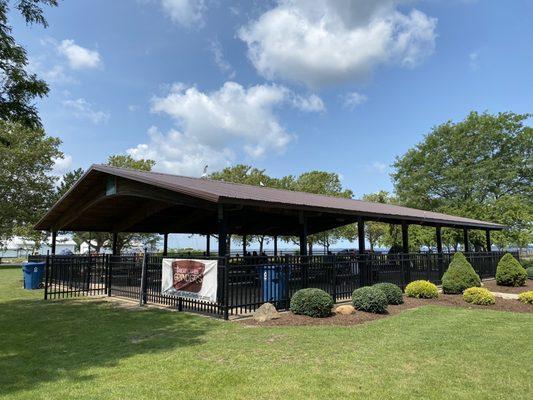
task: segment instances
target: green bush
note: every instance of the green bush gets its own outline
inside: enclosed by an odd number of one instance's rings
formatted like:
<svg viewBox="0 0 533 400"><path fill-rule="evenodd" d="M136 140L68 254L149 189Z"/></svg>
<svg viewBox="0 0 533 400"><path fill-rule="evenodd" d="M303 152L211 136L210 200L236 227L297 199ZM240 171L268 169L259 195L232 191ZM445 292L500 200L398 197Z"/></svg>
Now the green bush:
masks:
<svg viewBox="0 0 533 400"><path fill-rule="evenodd" d="M512 286L516 287L525 285L527 277L527 272L520 264L511 254L507 253L501 259L498 264L496 272L496 281L498 285L505 286Z"/></svg>
<svg viewBox="0 0 533 400"><path fill-rule="evenodd" d="M387 309L388 303L387 298L383 291L375 287L367 286L355 290L352 295L352 301L354 308L361 311L365 311L373 313L385 313Z"/></svg>
<svg viewBox="0 0 533 400"><path fill-rule="evenodd" d="M518 299L521 302L525 304L532 304L533 306L533 291L527 291L519 294Z"/></svg>
<svg viewBox="0 0 533 400"><path fill-rule="evenodd" d="M533 279L533 266L529 267L526 270L527 275L529 279Z"/></svg>
<svg viewBox="0 0 533 400"><path fill-rule="evenodd" d="M394 284L390 283L380 283L373 285L373 287L382 291L385 295L389 304L397 305L403 303L403 295L402 291L400 287Z"/></svg>
<svg viewBox="0 0 533 400"><path fill-rule="evenodd" d="M407 285L405 289L405 293L408 297L421 298L438 298L438 290L436 286L432 283L428 281L424 280L418 280L412 282Z"/></svg>
<svg viewBox="0 0 533 400"><path fill-rule="evenodd" d="M467 289L463 293L463 298L466 302L478 305L490 305L495 304L495 297L490 291L485 288L479 287L472 287Z"/></svg>
<svg viewBox="0 0 533 400"><path fill-rule="evenodd" d="M290 303L290 309L293 313L318 318L326 317L331 315L331 311L334 304L333 299L330 295L321 289L313 288L305 288L297 291L292 297Z"/></svg>
<svg viewBox="0 0 533 400"><path fill-rule="evenodd" d="M463 253L458 252L453 257L451 262L442 278L442 284L443 292L447 294L460 294L466 289L472 287L478 287L482 284L480 278L466 258Z"/></svg>
<svg viewBox="0 0 533 400"><path fill-rule="evenodd" d="M528 259L530 260L523 260L521 261L521 265L527 270L529 268L533 268L533 259Z"/></svg>

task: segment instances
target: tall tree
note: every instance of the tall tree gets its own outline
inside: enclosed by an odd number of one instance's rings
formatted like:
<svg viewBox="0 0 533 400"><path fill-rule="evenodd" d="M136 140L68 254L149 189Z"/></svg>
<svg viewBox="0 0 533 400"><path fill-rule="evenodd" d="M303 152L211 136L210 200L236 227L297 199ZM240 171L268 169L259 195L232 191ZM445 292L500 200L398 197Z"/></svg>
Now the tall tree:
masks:
<svg viewBox="0 0 533 400"><path fill-rule="evenodd" d="M508 112L495 114L471 112L463 121L456 123L450 121L434 128L419 144L397 159L394 165L395 171L392 175L400 202L405 205L434 211L438 211L473 218L498 222L509 225L510 229L494 235L496 241L502 245L515 245L524 246L533 241L533 128L524 123L531 115ZM479 231L472 231L471 240L475 248L481 249L484 245L484 234ZM457 241L463 241L459 234L455 233Z"/></svg>
<svg viewBox="0 0 533 400"><path fill-rule="evenodd" d="M8 22L9 0L0 0L0 120L16 121L29 128L38 128L41 124L36 107L33 101L37 97L42 98L48 93L49 89L46 83L35 75L27 72L28 61L25 49L17 44L12 34L12 29ZM15 7L23 16L27 24L39 24L45 27L47 26L40 3L50 6L57 6L57 0L19 0L13 2Z"/></svg>
<svg viewBox="0 0 533 400"><path fill-rule="evenodd" d="M55 178L51 174L54 163L53 159L63 156L59 149L60 139L47 137L41 128L29 128L17 123L0 120L0 199L0 240L12 237L15 234L34 237L33 226L50 205L54 198L54 188Z"/></svg>
<svg viewBox="0 0 533 400"><path fill-rule="evenodd" d="M59 185L56 188L56 201L60 199L83 175L85 171L81 168L65 173L61 178Z"/></svg>

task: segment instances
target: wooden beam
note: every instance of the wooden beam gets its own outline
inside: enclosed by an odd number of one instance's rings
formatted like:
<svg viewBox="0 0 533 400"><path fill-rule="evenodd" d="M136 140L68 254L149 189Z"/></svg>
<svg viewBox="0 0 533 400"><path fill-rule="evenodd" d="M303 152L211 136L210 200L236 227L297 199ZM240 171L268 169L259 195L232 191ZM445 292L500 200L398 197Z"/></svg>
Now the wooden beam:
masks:
<svg viewBox="0 0 533 400"><path fill-rule="evenodd" d="M105 191L105 186L100 187L98 186L91 189L85 196L85 201L78 202L67 211L63 213L63 214L53 226L56 231L60 230L78 218L85 212L93 206L99 202L107 197Z"/></svg>
<svg viewBox="0 0 533 400"><path fill-rule="evenodd" d="M469 236L468 228L463 228L464 249L465 252L469 252L470 251Z"/></svg>
<svg viewBox="0 0 533 400"><path fill-rule="evenodd" d="M402 229L402 252L405 254L409 253L409 242L408 227L409 227L408 223L404 221L401 225Z"/></svg>
<svg viewBox="0 0 533 400"><path fill-rule="evenodd" d="M486 242L487 252L491 252L492 243L491 242L490 230L488 228L485 233L486 233Z"/></svg>
<svg viewBox="0 0 533 400"><path fill-rule="evenodd" d="M135 213L126 218L122 220L118 223L113 226L113 231L118 232L127 231L129 228L162 211L173 206L173 204L163 203L156 201L152 200L142 204L139 208L135 210Z"/></svg>
<svg viewBox="0 0 533 400"><path fill-rule="evenodd" d="M224 208L221 204L218 209L218 214L217 218L218 224L218 257L222 257L226 256L227 248L227 214L224 209Z"/></svg>
<svg viewBox="0 0 533 400"><path fill-rule="evenodd" d="M307 255L307 220L306 216L302 213L300 213L299 220L299 237L300 255L304 255L303 256Z"/></svg>
<svg viewBox="0 0 533 400"><path fill-rule="evenodd" d="M437 249L437 253L441 253L443 252L442 239L442 230L440 226L436 227L436 235Z"/></svg>
<svg viewBox="0 0 533 400"><path fill-rule="evenodd" d="M168 254L168 233L165 233L163 236L163 256L167 256Z"/></svg>
<svg viewBox="0 0 533 400"><path fill-rule="evenodd" d="M364 224L365 222L363 218L359 218L357 223L358 233L358 246L359 254L363 254L366 252L365 247L365 228Z"/></svg>
<svg viewBox="0 0 533 400"><path fill-rule="evenodd" d="M274 235L274 256L277 256L278 254L278 236L276 235Z"/></svg>
<svg viewBox="0 0 533 400"><path fill-rule="evenodd" d="M54 255L56 254L56 245L57 231L52 231L51 244L51 254Z"/></svg>
<svg viewBox="0 0 533 400"><path fill-rule="evenodd" d="M112 254L114 255L118 255L118 234L117 232L113 232L112 237Z"/></svg>

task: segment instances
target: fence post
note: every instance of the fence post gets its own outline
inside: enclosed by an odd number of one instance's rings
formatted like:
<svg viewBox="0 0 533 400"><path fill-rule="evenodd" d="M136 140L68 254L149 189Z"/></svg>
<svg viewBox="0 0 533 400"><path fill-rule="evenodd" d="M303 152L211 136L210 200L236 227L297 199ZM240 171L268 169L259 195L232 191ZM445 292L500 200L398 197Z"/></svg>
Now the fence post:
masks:
<svg viewBox="0 0 533 400"><path fill-rule="evenodd" d="M284 271L285 287L285 291L284 295L285 299L285 308L287 311L290 307L290 272L289 255L285 253L284 258Z"/></svg>
<svg viewBox="0 0 533 400"><path fill-rule="evenodd" d="M223 294L224 319L227 320L229 319L229 264L229 258L230 257L226 256L223 258L224 262L224 287Z"/></svg>
<svg viewBox="0 0 533 400"><path fill-rule="evenodd" d="M44 300L47 300L48 298L48 288L49 274L50 262L49 258L50 258L49 254L47 253L45 261L45 275L44 294Z"/></svg>
<svg viewBox="0 0 533 400"><path fill-rule="evenodd" d="M337 269L339 257L340 256L336 255L331 257L332 263L332 297L335 304L337 301Z"/></svg>
<svg viewBox="0 0 533 400"><path fill-rule="evenodd" d="M140 295L139 304L141 306L147 303L146 292L147 269L147 262L148 256L147 249L146 247L144 252L142 264L141 275Z"/></svg>
<svg viewBox="0 0 533 400"><path fill-rule="evenodd" d="M107 295L110 296L111 296L112 279L112 272L113 274L112 268L111 255L107 255L106 258L106 267L108 276L107 283Z"/></svg>

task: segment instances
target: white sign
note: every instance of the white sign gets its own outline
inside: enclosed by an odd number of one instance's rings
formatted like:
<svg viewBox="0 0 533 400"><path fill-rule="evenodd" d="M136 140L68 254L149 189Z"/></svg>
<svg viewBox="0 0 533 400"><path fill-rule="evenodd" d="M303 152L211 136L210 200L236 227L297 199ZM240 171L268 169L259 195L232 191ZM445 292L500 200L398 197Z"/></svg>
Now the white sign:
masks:
<svg viewBox="0 0 533 400"><path fill-rule="evenodd" d="M165 258L162 262L162 294L166 294L207 301L216 302L217 298L217 282L218 260L184 259L173 259Z"/></svg>

